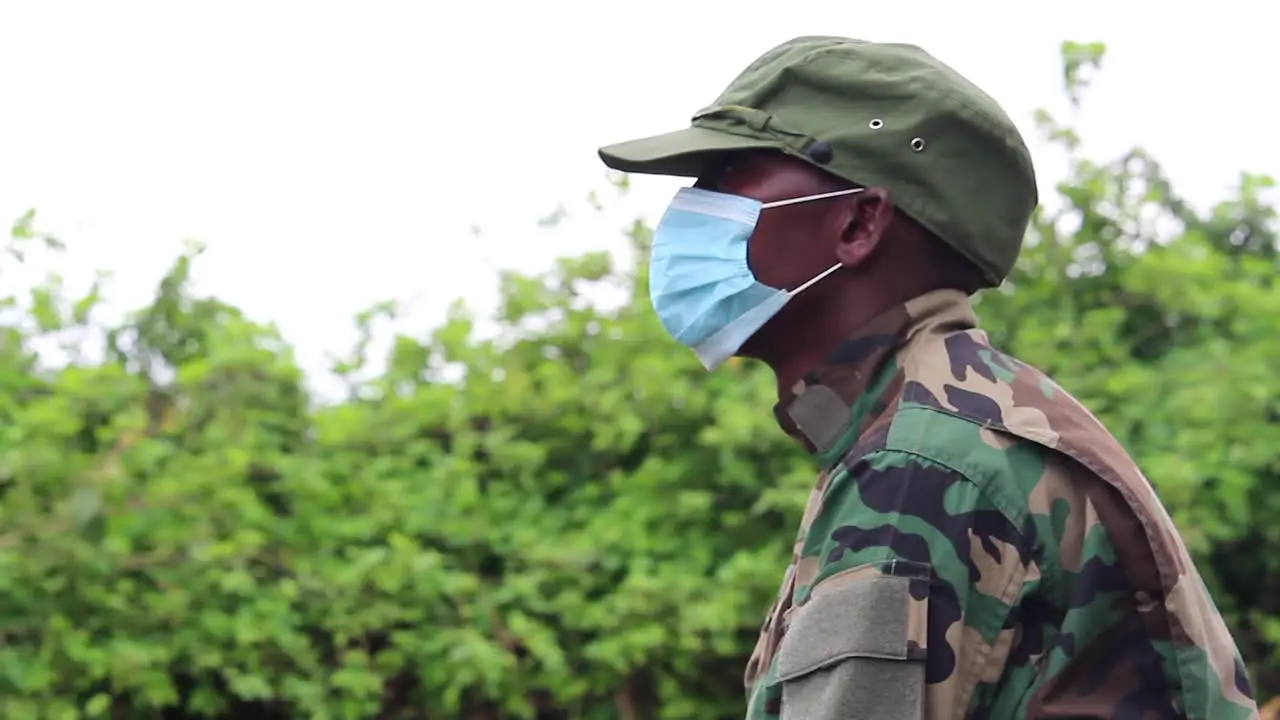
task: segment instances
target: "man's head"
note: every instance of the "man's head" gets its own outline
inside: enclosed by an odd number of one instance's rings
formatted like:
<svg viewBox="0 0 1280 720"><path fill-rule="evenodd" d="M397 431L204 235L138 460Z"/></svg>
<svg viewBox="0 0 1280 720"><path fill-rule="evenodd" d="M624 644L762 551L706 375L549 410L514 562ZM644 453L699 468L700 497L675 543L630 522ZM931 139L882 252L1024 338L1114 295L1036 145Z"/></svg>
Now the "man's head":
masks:
<svg viewBox="0 0 1280 720"><path fill-rule="evenodd" d="M762 284L779 289L796 289L838 262L842 270L802 293L744 345L740 354L770 360L773 345L795 345L791 340L817 339L831 325L858 324L893 304L935 289L952 288L971 294L988 284L980 268L895 207L891 191L881 187L868 187L861 192L764 209L748 243L748 265ZM728 153L709 162L694 187L751 198L766 203L825 194L858 186L783 153L768 150Z"/></svg>
<svg viewBox="0 0 1280 720"><path fill-rule="evenodd" d="M743 347L740 354L761 357L776 365L777 356L817 343L909 297L944 286L971 292L999 284L1012 267L1037 198L1034 174L1026 147L1012 122L990 96L917 47L828 37L805 37L789 41L765 53L738 76L713 104L694 116L691 128L603 148L600 152L607 165L623 171L696 177L698 188L769 202L857 187L863 192L763 209L748 244L749 266L757 281L773 288L791 291L838 262L840 270L795 298Z"/></svg>

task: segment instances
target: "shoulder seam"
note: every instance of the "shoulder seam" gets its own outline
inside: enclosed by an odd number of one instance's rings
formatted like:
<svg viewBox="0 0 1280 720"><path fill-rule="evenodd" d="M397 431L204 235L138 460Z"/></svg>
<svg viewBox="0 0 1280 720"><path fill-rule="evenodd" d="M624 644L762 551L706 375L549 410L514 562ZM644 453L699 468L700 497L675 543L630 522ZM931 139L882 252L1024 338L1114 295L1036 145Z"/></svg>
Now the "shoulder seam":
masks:
<svg viewBox="0 0 1280 720"><path fill-rule="evenodd" d="M968 470L957 466L957 462L945 461L938 458L935 453L904 447L891 442L893 436L891 432L886 438L884 449L923 459L952 471L977 487L982 497L992 504L1009 522L1020 528L1032 521L1028 508L1006 493L993 491L993 477L976 475ZM897 415L921 413L962 421L971 426L1011 435L1007 429L1000 425L985 423L932 406L919 404L911 404L899 409ZM1051 584L1058 569L1049 558L1043 558L1039 561L1041 571L1046 577L1046 582ZM1021 439L1027 442L1038 452L1053 452L1035 443ZM1033 553L1040 539L1031 539L1033 546L1026 550Z"/></svg>
<svg viewBox="0 0 1280 720"><path fill-rule="evenodd" d="M976 478L972 473L958 467L954 463L942 460L932 453L896 445L889 440L894 436L891 431L886 437L884 447L871 452L890 451L908 454L947 468L977 486L985 497L995 505L1009 521L1019 526L1027 520L1027 515L1017 507L1012 505L996 493L991 492L989 488L990 483ZM988 428L1008 435L1008 431L1001 426L978 422L970 418L926 405L911 404L905 407L900 407L896 415L919 412L952 418L980 428Z"/></svg>
<svg viewBox="0 0 1280 720"><path fill-rule="evenodd" d="M943 467L977 487L983 498L991 502L1007 520L1016 526L1020 526L1026 520L1025 513L1018 512L993 493L989 492L988 483L980 482L969 473L957 467L952 463L942 460L931 454L904 448L888 446L868 451L860 456L860 459L889 454L894 454L916 458ZM847 472L847 464L843 469Z"/></svg>
<svg viewBox="0 0 1280 720"><path fill-rule="evenodd" d="M982 497L988 501L1010 522L1020 528L1031 521L1031 514L1027 508L1002 493L992 491L990 478L977 477L972 473L957 467L955 463L941 460L932 453L896 446L889 441L893 434L886 435L884 450L901 453L923 459L950 470L977 487ZM1028 443L1038 452L1049 453L1054 451L1039 444L1013 434L1001 425L980 422L944 409L926 405L913 403L899 409L897 415L919 412L962 421L969 425L1006 434ZM1053 585L1060 569L1051 558L1041 557L1037 562L1047 585ZM1038 537L1032 543L1037 545L1040 541ZM1030 552L1036 551L1033 547L1026 549Z"/></svg>

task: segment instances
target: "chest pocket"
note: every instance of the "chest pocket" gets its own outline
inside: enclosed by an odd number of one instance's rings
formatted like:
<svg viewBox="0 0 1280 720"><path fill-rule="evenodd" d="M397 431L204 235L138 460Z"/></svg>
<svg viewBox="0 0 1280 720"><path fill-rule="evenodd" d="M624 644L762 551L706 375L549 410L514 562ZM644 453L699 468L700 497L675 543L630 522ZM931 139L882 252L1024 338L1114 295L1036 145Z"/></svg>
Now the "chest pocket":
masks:
<svg viewBox="0 0 1280 720"><path fill-rule="evenodd" d="M818 583L807 603L793 610L791 624L779 648L777 681L782 687L782 720L805 720L836 718L843 720L922 720L924 716L925 673L928 597L928 567L900 562L853 568ZM896 571L922 572L923 577L885 574L892 564Z"/></svg>

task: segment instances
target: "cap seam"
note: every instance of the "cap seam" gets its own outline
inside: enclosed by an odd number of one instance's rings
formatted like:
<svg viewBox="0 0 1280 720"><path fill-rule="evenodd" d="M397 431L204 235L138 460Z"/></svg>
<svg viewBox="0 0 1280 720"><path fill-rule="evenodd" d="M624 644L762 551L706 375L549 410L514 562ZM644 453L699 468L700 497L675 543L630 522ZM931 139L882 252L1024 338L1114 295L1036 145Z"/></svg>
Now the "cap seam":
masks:
<svg viewBox="0 0 1280 720"><path fill-rule="evenodd" d="M699 124L699 120L691 121L691 126L741 137L775 145L781 150L785 152L791 151L797 140L812 142L816 139L807 134L793 131L786 127L785 122L779 128L777 117L772 113L767 113L757 108L750 108L768 116L768 121L764 130L747 133L705 124Z"/></svg>

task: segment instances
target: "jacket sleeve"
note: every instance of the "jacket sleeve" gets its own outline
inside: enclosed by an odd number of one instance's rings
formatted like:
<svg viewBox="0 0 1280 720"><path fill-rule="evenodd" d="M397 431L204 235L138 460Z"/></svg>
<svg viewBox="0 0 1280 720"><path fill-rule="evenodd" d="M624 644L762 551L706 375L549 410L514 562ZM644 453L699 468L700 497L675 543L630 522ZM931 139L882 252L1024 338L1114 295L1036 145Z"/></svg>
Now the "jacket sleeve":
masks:
<svg viewBox="0 0 1280 720"><path fill-rule="evenodd" d="M778 655L778 678L782 685L784 718L910 720L963 717L978 683L1001 675L1011 642L1013 609L1038 577L1030 550L1033 542L987 498L980 485L954 470L911 453L879 450L835 471L805 537L797 583L797 601Z"/></svg>

